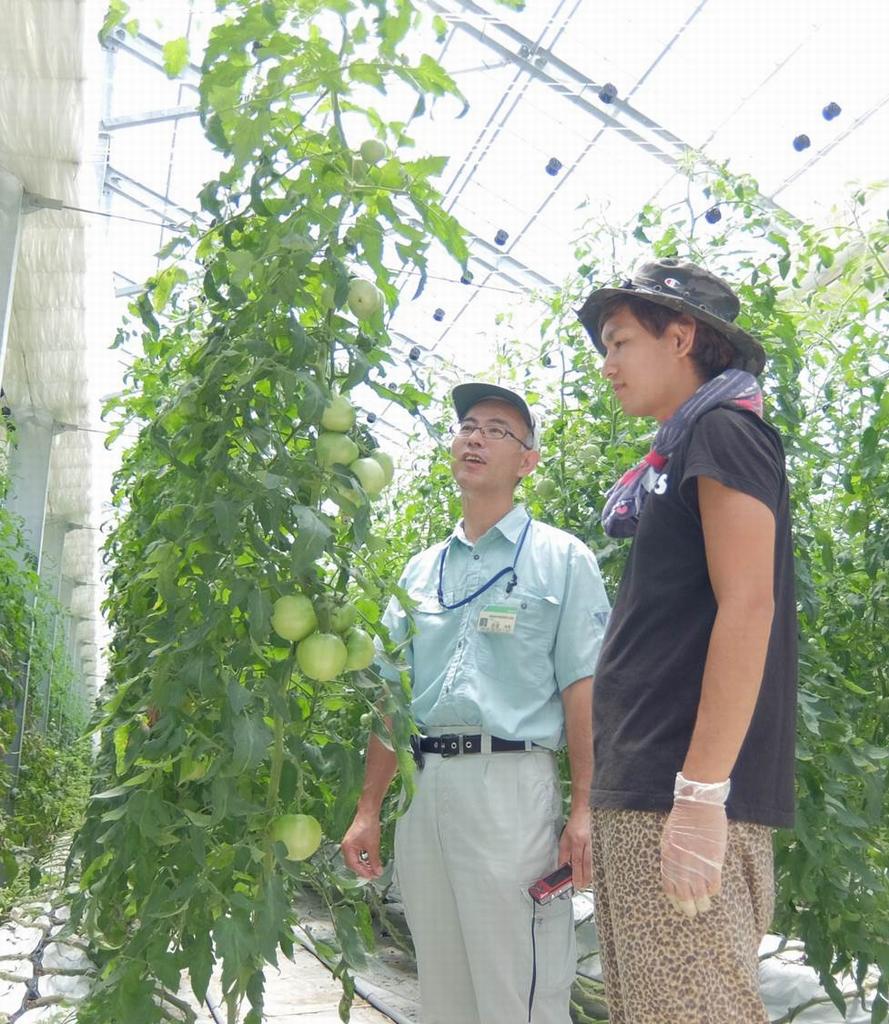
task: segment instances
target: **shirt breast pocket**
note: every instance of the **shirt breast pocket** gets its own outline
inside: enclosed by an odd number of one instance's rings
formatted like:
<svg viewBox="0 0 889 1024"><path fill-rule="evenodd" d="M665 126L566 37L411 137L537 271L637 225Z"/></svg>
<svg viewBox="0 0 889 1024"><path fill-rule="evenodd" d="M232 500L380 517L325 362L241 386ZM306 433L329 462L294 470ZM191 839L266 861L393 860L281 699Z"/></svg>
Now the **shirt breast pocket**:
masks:
<svg viewBox="0 0 889 1024"><path fill-rule="evenodd" d="M553 650L561 609L560 599L556 596L517 588L504 600L516 613L515 629L510 633L502 634L477 631L476 636L478 644L480 668L488 675L519 680L532 679L538 683L553 676Z"/></svg>
<svg viewBox="0 0 889 1024"><path fill-rule="evenodd" d="M436 597L422 594L410 594L418 604L411 612L415 630L412 642L415 669L428 669L430 665L445 661L452 652L447 648L453 631L447 609L440 604Z"/></svg>

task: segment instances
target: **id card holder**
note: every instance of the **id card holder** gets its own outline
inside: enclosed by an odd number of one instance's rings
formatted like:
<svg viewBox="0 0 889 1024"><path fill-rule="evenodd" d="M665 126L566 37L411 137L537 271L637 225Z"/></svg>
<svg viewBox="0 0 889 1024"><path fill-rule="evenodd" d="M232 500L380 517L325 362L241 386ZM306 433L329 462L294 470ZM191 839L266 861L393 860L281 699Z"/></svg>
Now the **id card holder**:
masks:
<svg viewBox="0 0 889 1024"><path fill-rule="evenodd" d="M495 605L491 604L482 608L479 614L477 627L479 632L500 635L512 635L515 631L518 612L516 605Z"/></svg>

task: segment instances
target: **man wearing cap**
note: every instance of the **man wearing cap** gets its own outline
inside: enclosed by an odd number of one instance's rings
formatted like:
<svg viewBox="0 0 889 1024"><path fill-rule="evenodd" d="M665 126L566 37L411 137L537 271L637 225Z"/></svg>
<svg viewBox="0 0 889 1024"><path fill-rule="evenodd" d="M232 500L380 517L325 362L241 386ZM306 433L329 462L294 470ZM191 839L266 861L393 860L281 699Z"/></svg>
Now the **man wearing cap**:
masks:
<svg viewBox="0 0 889 1024"><path fill-rule="evenodd" d="M650 453L609 490L602 518L608 535L633 539L597 667L594 695L594 777L591 795L593 876L603 968L612 1024L751 1024L768 1020L758 989L758 946L771 920L774 900L772 828L792 825L797 631L788 489L783 448L778 433L762 420L762 395L756 379L765 366L765 352L754 338L734 323L740 303L725 281L691 263L667 259L643 265L632 280L591 293L578 315L604 360L603 372L625 414L656 419L658 426Z"/></svg>
<svg viewBox="0 0 889 1024"><path fill-rule="evenodd" d="M417 956L424 1024L569 1023L569 993L576 969L572 906L568 898L537 907L526 891L533 882L569 862L577 889L589 884L589 791L591 772L591 678L608 614L608 603L593 554L575 537L532 519L514 500L514 488L538 464L538 429L525 399L506 388L471 382L453 389L456 417L451 448L452 470L462 497L463 516L448 539L411 558L399 582L415 604L408 612L393 597L383 618L393 640L400 644L410 669L413 713L418 726L416 790L410 805L395 827L395 868ZM363 877L379 876L380 806L396 768L395 754L371 735L364 786L354 820L341 845L346 864ZM554 752L567 742L571 776L570 812L562 832L562 800Z"/></svg>

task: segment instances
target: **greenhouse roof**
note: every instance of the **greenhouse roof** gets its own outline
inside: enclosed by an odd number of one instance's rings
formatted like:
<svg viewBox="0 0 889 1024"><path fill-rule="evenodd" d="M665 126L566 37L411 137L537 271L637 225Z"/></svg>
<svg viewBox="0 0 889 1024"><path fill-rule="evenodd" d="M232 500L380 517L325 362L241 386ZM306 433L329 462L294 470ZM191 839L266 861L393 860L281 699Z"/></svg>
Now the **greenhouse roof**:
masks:
<svg viewBox="0 0 889 1024"><path fill-rule="evenodd" d="M889 5L857 0L844 5L818 0L801 5L752 0L742 5L723 0L627 0L619 4L571 0L529 1L521 12L468 0L430 0L420 5L444 18L448 30L442 44L430 33L423 46L449 70L469 103L465 113L452 97L438 101L409 125L419 151L450 156L440 183L446 206L469 231L473 282L461 285L459 268L441 251L432 255L428 287L414 302L411 280L404 281L401 304L390 326L408 375L407 351L419 345L423 360L441 359L442 382L487 371L497 343L537 335L544 307L529 300L532 293L551 294L576 270L575 243L591 222L626 225L646 203L689 202L705 231L718 229L703 217L712 202L688 177L689 154L755 177L765 198L798 218L825 224L853 181L867 183L886 175L889 163L889 82L885 70L885 42L889 35ZM197 192L223 166L194 116L199 69L193 64L175 81L162 73L162 42L187 35L195 64L216 15L212 3L146 0L130 3L140 33L119 32L108 50L96 42L105 6L100 0L0 0L5 34L0 46L0 166L23 182L27 200L3 387L14 415L50 418L56 435L47 512L69 524L64 570L75 581L83 657L101 677L97 538L107 512L112 454L104 451L101 399L120 387L127 355L108 348L128 297L158 268L157 252L198 209ZM379 408L383 430L398 434L411 426L402 410ZM392 116L409 120L414 98L391 95Z"/></svg>

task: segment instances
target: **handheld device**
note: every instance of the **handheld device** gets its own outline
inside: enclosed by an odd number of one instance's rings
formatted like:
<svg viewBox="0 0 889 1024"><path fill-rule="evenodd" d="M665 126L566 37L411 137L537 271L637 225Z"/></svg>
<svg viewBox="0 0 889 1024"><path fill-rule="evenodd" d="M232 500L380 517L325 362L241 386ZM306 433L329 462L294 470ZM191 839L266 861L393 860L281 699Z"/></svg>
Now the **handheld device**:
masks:
<svg viewBox="0 0 889 1024"><path fill-rule="evenodd" d="M551 873L537 880L528 888L528 892L532 899L539 905L544 905L561 896L568 896L574 894L572 878L573 873L571 864L566 863Z"/></svg>

